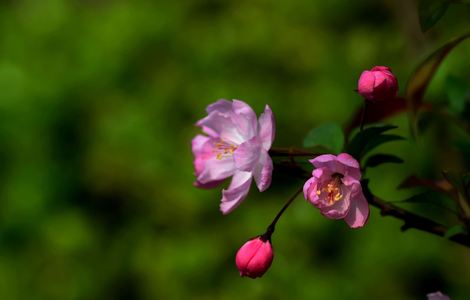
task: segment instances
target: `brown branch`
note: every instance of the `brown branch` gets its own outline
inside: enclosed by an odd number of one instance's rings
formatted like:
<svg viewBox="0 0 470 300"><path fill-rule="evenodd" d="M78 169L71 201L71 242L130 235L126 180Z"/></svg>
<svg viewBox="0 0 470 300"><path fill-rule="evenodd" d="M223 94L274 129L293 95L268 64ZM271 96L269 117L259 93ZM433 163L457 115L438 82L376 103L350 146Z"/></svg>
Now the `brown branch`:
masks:
<svg viewBox="0 0 470 300"><path fill-rule="evenodd" d="M373 206L379 208L382 216L391 216L404 221L404 223L401 228L402 231L413 228L444 237L448 229L446 226L403 209L370 194L365 196L369 203ZM464 233L460 233L449 237L449 241L450 240L468 247L470 247L470 236Z"/></svg>
<svg viewBox="0 0 470 300"><path fill-rule="evenodd" d="M304 149L300 149L293 147L273 147L269 150L269 154L272 156L278 156L276 157L283 156L291 157L296 156L307 156L312 157L320 155L325 153L318 153L309 151Z"/></svg>

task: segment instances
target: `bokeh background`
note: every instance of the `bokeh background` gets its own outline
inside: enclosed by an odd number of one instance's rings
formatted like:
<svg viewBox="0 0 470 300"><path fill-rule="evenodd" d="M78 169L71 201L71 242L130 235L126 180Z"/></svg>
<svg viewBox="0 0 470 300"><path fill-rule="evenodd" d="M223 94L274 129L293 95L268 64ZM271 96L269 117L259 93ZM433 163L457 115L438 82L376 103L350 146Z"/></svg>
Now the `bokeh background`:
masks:
<svg viewBox="0 0 470 300"><path fill-rule="evenodd" d="M274 237L275 259L269 272L261 279L240 278L234 264L235 253L245 240L262 232L285 201L303 183L276 173L272 188L262 194L253 189L244 203L228 217L219 213L220 190L201 190L194 188L190 141L198 131L193 124L205 115L205 106L220 98L245 99L259 114L266 103L272 107L277 120L276 146L300 146L307 131L327 120L345 125L363 101L353 92L360 72L375 65L390 65L399 79L401 92L416 63L440 44L470 28L469 6L453 5L441 21L424 36L419 29L416 2L411 0L309 1L226 0L142 1L96 0L6 0L0 2L0 299L54 300L89 299L425 299L426 293L441 289L455 299L470 299L470 249L419 231L400 232L401 221L382 217L374 207L367 227L352 231L343 222L327 220L300 197L279 221ZM401 155L406 160L404 165L383 165L368 173L373 191L387 200L403 200L410 192L394 189L409 174L427 174L434 159L433 145L399 141L381 148ZM450 75L466 80L470 79L470 41L456 48L439 71L427 95L430 100L446 102L445 82ZM405 114L387 121L400 126L399 133L408 134Z"/></svg>

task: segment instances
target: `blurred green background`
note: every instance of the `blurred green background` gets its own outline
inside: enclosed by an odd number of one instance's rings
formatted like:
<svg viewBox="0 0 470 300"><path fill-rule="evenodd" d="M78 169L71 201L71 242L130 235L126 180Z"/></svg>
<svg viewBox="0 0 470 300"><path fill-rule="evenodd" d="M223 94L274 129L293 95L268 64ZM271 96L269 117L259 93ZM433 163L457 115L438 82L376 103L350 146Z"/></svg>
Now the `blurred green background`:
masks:
<svg viewBox="0 0 470 300"><path fill-rule="evenodd" d="M276 146L300 145L308 130L328 120L345 124L363 101L353 92L360 72L375 65L391 65L403 90L410 72L420 59L448 39L469 29L469 6L453 5L441 21L426 36L420 32L415 0L314 1L304 0L282 1L254 0L117 1L109 0L5 0L0 2L0 299L285 299L425 299L425 294L440 289L456 299L470 299L470 249L419 231L400 232L401 221L382 217L374 207L367 227L350 231L344 223L325 219L300 197L279 221L273 240L276 255L272 267L262 279L253 280L239 277L233 260L237 250L248 238L262 233L280 207L302 182L275 174L272 188L262 194L253 189L243 205L225 218L218 211L221 191L194 189L190 141L199 130L193 124L205 115L205 106L220 98L243 99L259 113L267 103L273 108L277 122ZM395 192L396 185L409 174L425 172L430 146L403 142L383 147L405 157L405 165L384 165L369 173L372 190L387 200L401 200L408 192ZM428 94L430 99L445 99L443 88L447 75L470 79L469 41L455 50L439 71ZM388 121L400 125L402 134L408 132L405 115Z"/></svg>

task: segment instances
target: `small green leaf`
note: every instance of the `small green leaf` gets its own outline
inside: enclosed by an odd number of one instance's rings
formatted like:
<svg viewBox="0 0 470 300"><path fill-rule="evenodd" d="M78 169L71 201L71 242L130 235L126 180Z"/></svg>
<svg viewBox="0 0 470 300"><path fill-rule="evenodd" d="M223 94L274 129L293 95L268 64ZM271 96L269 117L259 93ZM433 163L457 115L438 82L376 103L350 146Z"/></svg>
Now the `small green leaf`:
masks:
<svg viewBox="0 0 470 300"><path fill-rule="evenodd" d="M444 15L448 8L450 4L450 0L420 0L419 7L419 16L421 28L421 32L425 32L438 22L440 18Z"/></svg>
<svg viewBox="0 0 470 300"><path fill-rule="evenodd" d="M450 227L446 232L444 238L450 238L453 236L460 234L465 234L467 233L465 229L462 225L457 225Z"/></svg>
<svg viewBox="0 0 470 300"><path fill-rule="evenodd" d="M382 134L389 130L397 128L396 126L390 125L385 125L383 126L376 126L367 128L364 130L357 133L349 143L346 148L347 148L347 152L357 159L359 160L370 151L384 143L391 141L398 140L403 140L403 137L397 135L389 134Z"/></svg>
<svg viewBox="0 0 470 300"><path fill-rule="evenodd" d="M404 161L400 158L394 155L386 154L377 154L369 157L366 162L365 166L368 167L375 167L382 164L387 163L403 163Z"/></svg>
<svg viewBox="0 0 470 300"><path fill-rule="evenodd" d="M363 156L375 148L383 144L388 142L401 140L405 140L405 138L401 136L392 134L382 134L384 135L380 135L374 139L370 140L365 146L363 150L362 155Z"/></svg>
<svg viewBox="0 0 470 300"><path fill-rule="evenodd" d="M470 91L467 82L457 77L453 76L448 76L445 83L446 87L447 95L449 99L449 105L451 110L459 114L463 112L465 108L466 101Z"/></svg>
<svg viewBox="0 0 470 300"><path fill-rule="evenodd" d="M305 138L303 143L304 147L315 147L320 146L332 151L334 153L338 153L342 151L344 144L344 136L343 132L341 128L338 124L334 123L326 123L322 125L313 129L309 132Z"/></svg>
<svg viewBox="0 0 470 300"><path fill-rule="evenodd" d="M452 39L430 55L419 65L410 77L408 81L405 93L405 97L408 104L408 108L410 111L410 123L414 133L416 133L416 118L418 110L422 105L425 92L431 80L444 59L459 43L470 37L470 32L459 37Z"/></svg>

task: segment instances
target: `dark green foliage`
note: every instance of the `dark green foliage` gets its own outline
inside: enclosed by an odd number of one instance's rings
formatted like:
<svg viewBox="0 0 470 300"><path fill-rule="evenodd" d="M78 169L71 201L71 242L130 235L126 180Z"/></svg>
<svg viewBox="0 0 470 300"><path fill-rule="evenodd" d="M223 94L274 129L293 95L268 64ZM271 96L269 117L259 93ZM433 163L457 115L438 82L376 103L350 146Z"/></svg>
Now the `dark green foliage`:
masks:
<svg viewBox="0 0 470 300"><path fill-rule="evenodd" d="M375 167L382 164L387 163L404 163L403 159L402 159L397 156L389 154L376 154L367 158L367 160L365 164L365 167Z"/></svg>
<svg viewBox="0 0 470 300"><path fill-rule="evenodd" d="M346 146L347 152L360 161L366 154L375 148L385 143L399 140L403 140L404 138L400 136L392 134L383 134L387 131L397 128L396 126L390 125L384 125L382 126L375 126L369 127L363 130L358 132Z"/></svg>
<svg viewBox="0 0 470 300"><path fill-rule="evenodd" d="M332 152L336 154L340 152L343 148L344 142L344 136L343 132L341 128L338 124L334 123L325 123L313 129L308 133L303 142L303 147L321 147Z"/></svg>

